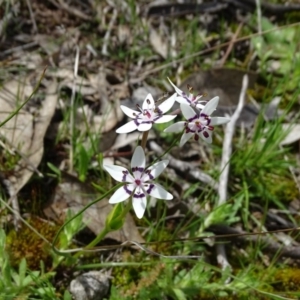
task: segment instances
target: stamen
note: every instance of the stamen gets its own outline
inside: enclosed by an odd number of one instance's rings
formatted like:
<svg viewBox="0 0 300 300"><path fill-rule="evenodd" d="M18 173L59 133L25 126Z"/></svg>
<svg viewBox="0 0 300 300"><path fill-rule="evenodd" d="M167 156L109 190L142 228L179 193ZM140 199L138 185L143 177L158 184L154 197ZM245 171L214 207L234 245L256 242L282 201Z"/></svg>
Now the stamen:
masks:
<svg viewBox="0 0 300 300"><path fill-rule="evenodd" d="M193 87L189 85L187 85L187 87L190 93L192 94L193 90Z"/></svg>
<svg viewBox="0 0 300 300"><path fill-rule="evenodd" d="M143 113L143 109L141 108L139 104L136 105L137 109L138 110L142 113Z"/></svg>

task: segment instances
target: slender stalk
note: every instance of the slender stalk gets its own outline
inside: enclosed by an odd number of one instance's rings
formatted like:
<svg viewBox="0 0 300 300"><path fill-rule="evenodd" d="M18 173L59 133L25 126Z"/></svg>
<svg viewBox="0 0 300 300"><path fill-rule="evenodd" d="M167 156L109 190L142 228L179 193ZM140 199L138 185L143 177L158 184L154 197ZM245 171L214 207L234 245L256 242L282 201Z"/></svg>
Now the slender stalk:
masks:
<svg viewBox="0 0 300 300"><path fill-rule="evenodd" d="M97 245L100 241L104 239L107 234L112 231L116 230L118 229L113 229L108 226L110 224L105 223L105 226L103 230L98 234L96 238L80 251L75 254L74 257L77 258L85 251ZM131 199L123 209L122 212L119 216L116 217L120 220L123 220L123 225L127 214L131 208L131 203L132 203Z"/></svg>
<svg viewBox="0 0 300 300"><path fill-rule="evenodd" d="M150 131L145 131L144 133L143 131L142 141L141 142L141 146L145 152L145 149L146 145L149 132Z"/></svg>

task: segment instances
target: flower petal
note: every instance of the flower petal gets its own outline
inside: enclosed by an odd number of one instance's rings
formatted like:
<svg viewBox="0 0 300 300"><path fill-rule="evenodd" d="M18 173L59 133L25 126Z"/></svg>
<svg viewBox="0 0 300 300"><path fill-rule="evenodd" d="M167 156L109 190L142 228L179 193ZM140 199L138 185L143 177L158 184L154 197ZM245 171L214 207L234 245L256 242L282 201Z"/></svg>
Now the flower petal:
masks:
<svg viewBox="0 0 300 300"><path fill-rule="evenodd" d="M198 103L197 105L196 103L196 108L200 110L200 111L203 110L204 106L205 108L205 105Z"/></svg>
<svg viewBox="0 0 300 300"><path fill-rule="evenodd" d="M132 200L133 208L135 212L137 217L140 219L142 218L144 214L146 209L147 201L146 197L138 198L134 198L133 196Z"/></svg>
<svg viewBox="0 0 300 300"><path fill-rule="evenodd" d="M150 109L154 109L155 107L155 102L151 94L149 93L146 97L144 101L142 106L143 110Z"/></svg>
<svg viewBox="0 0 300 300"><path fill-rule="evenodd" d="M194 117L196 116L194 115L197 115L193 108L192 108L187 104L180 104L180 106L183 116L188 120Z"/></svg>
<svg viewBox="0 0 300 300"><path fill-rule="evenodd" d="M154 186L155 187L151 190L150 195L155 198L167 200L171 200L173 199L173 195L168 192L159 184L155 183Z"/></svg>
<svg viewBox="0 0 300 300"><path fill-rule="evenodd" d="M164 113L170 110L174 104L175 102L175 98L176 100L177 95L175 92L173 95L161 103L158 107L163 113Z"/></svg>
<svg viewBox="0 0 300 300"><path fill-rule="evenodd" d="M173 83L168 77L168 79L170 83L173 87L175 90L177 94L182 95L183 93L184 92L177 87L174 83L173 85Z"/></svg>
<svg viewBox="0 0 300 300"><path fill-rule="evenodd" d="M219 97L217 96L213 98L206 104L201 113L210 116L214 111L218 105L219 101Z"/></svg>
<svg viewBox="0 0 300 300"><path fill-rule="evenodd" d="M181 104L185 104L190 105L190 101L188 101L188 99L184 97L180 96L177 96L176 99L177 102Z"/></svg>
<svg viewBox="0 0 300 300"><path fill-rule="evenodd" d="M124 113L125 114L129 117L131 118L135 118L140 112L133 110L123 105L120 106L120 107Z"/></svg>
<svg viewBox="0 0 300 300"><path fill-rule="evenodd" d="M211 121L209 125L213 126L216 125L225 124L229 122L230 120L230 118L224 117L211 117Z"/></svg>
<svg viewBox="0 0 300 300"><path fill-rule="evenodd" d="M121 134L124 133L128 133L133 131L137 129L138 128L134 121L131 121L127 123L116 130L116 132Z"/></svg>
<svg viewBox="0 0 300 300"><path fill-rule="evenodd" d="M200 137L206 142L208 143L212 143L212 131L208 130L204 130L200 132L199 133Z"/></svg>
<svg viewBox="0 0 300 300"><path fill-rule="evenodd" d="M129 195L125 190L123 185L122 187L121 187L117 190L115 192L111 197L109 200L109 203L113 204L118 203L124 201L130 197L130 193Z"/></svg>
<svg viewBox="0 0 300 300"><path fill-rule="evenodd" d="M184 132L182 136L180 141L180 145L179 146L181 147L195 134L191 132L188 133Z"/></svg>
<svg viewBox="0 0 300 300"><path fill-rule="evenodd" d="M103 165L103 168L117 181L121 182L133 182L134 180L134 179L127 169L121 166L113 165ZM124 181L124 177L125 177L125 181Z"/></svg>
<svg viewBox="0 0 300 300"><path fill-rule="evenodd" d="M178 122L174 124L171 125L164 130L164 132L179 132L183 130L185 126L185 122L183 121L179 121L181 122Z"/></svg>
<svg viewBox="0 0 300 300"><path fill-rule="evenodd" d="M138 131L142 131L142 132L150 130L152 128L152 124L151 122L149 123L142 123L137 126Z"/></svg>
<svg viewBox="0 0 300 300"><path fill-rule="evenodd" d="M175 118L176 118L177 115L164 115L155 121L153 122L158 124L165 123L169 122Z"/></svg>
<svg viewBox="0 0 300 300"><path fill-rule="evenodd" d="M140 167L144 169L145 167L145 163L146 161L144 151L142 147L141 146L137 146L133 154L131 162L131 169L136 167Z"/></svg>
<svg viewBox="0 0 300 300"><path fill-rule="evenodd" d="M167 166L169 162L169 160L163 160L154 164L148 168L147 167L147 171L151 171L150 172L149 176L146 171L146 173L144 173L143 177L144 181L157 178L164 170ZM147 175L149 178L150 179L146 179Z"/></svg>

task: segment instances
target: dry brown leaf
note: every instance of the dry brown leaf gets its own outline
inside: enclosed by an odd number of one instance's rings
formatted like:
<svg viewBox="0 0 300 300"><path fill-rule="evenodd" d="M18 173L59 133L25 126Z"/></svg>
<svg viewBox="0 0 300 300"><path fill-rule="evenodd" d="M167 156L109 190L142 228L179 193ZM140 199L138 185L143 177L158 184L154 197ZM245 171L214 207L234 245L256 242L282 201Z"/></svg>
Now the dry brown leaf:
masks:
<svg viewBox="0 0 300 300"><path fill-rule="evenodd" d="M43 142L45 134L56 108L57 98L57 82L54 80L47 86L45 99L41 103L41 108L33 108L35 116L33 115L24 108L15 116L3 126L0 128L1 138L5 147L11 151L20 155L20 158L15 167L13 174L5 178L9 191L11 197L15 197L20 190L27 182L40 163L43 153ZM33 92L33 88L27 76L23 83L15 80L6 83L0 93L0 105L2 108L0 115L1 122L23 102Z"/></svg>
<svg viewBox="0 0 300 300"><path fill-rule="evenodd" d="M283 140L281 143L281 145L289 145L300 140L300 124L282 124L283 130L286 131L288 130L288 134L287 135Z"/></svg>
<svg viewBox="0 0 300 300"><path fill-rule="evenodd" d="M78 212L89 203L98 197L93 188L87 184L81 182L76 178L68 174L63 174L63 180L57 187L54 194L53 199L44 210L45 215L55 221L63 222L66 216L66 212L70 210L74 213ZM97 236L104 228L106 219L113 206L108 203L108 199L103 199L87 209L83 214L83 221L90 230ZM124 225L121 230L109 233L106 237L113 239L119 242L123 242L129 240L140 242L144 242L144 240L139 233L131 215L128 214Z"/></svg>
<svg viewBox="0 0 300 300"><path fill-rule="evenodd" d="M168 54L168 44L166 43L166 39L163 39L163 38L156 30L152 28L150 32L150 42L154 50L165 59L167 58Z"/></svg>

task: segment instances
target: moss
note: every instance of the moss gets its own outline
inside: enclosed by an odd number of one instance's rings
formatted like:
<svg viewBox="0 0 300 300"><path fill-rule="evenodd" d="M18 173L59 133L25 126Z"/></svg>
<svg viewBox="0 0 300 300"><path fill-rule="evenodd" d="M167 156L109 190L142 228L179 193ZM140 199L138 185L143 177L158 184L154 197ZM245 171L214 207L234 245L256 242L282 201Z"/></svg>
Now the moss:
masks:
<svg viewBox="0 0 300 300"><path fill-rule="evenodd" d="M31 229L24 224L21 229L17 232L13 229L8 233L7 238L7 251L9 254L11 263L14 267L18 266L22 258L26 258L27 264L29 269L40 269L40 261L42 260L47 268L51 268L52 260L50 253L50 246L45 242L35 233ZM32 218L27 222L32 226L43 236L48 240L52 241L58 229L58 226L54 226L49 223L42 220L38 218Z"/></svg>
<svg viewBox="0 0 300 300"><path fill-rule="evenodd" d="M296 291L300 291L300 269L296 268L286 268L284 269L280 269L275 272L274 277L275 284L273 285L276 290L280 291L289 292Z"/></svg>
<svg viewBox="0 0 300 300"><path fill-rule="evenodd" d="M147 288L157 281L157 279L163 270L165 265L161 262L157 263L153 260L153 264L149 265L133 266L122 267L113 269L113 278L112 283L116 286L120 286L120 294L124 296L124 299L129 298L135 297L139 294L141 290ZM132 255L129 251L124 251L122 259L123 262L144 262L144 257L143 253L139 254Z"/></svg>
<svg viewBox="0 0 300 300"><path fill-rule="evenodd" d="M297 198L298 198L299 194L299 192L293 179L286 176L281 176L274 174L264 174L264 180L262 185L262 181L258 178L254 179L255 186L261 186L265 194L269 194L270 199L271 198L276 198L283 203L288 203L292 201Z"/></svg>

